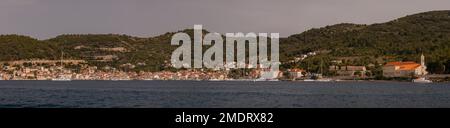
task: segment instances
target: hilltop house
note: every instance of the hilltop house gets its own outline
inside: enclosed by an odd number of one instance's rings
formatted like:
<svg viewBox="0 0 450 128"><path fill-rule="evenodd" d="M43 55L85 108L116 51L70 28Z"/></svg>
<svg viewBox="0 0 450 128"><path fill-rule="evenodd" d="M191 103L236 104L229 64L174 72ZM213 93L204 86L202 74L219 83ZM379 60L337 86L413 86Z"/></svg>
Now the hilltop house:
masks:
<svg viewBox="0 0 450 128"><path fill-rule="evenodd" d="M336 72L337 75L342 76L361 76L361 77L365 76L365 75L367 71L365 66L330 66L329 69L329 71L334 72Z"/></svg>
<svg viewBox="0 0 450 128"><path fill-rule="evenodd" d="M418 76L422 76L428 74L427 70L426 72L425 58L423 54L421 56L421 64L419 64L415 62L410 61L406 62L398 62L400 61L393 62L389 62L385 65L383 67L383 76L388 77L403 77Z"/></svg>

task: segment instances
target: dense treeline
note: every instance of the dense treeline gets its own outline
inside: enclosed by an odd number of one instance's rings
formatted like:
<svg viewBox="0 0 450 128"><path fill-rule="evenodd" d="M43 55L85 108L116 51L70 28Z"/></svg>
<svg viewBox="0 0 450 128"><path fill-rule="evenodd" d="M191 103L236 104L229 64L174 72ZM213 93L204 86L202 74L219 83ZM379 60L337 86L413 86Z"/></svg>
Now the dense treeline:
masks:
<svg viewBox="0 0 450 128"><path fill-rule="evenodd" d="M450 73L449 66L450 68L450 11L433 11L409 16L385 23L369 25L341 24L316 29L312 29L300 34L290 36L282 41L281 48L285 51L282 58L289 60L303 53L311 51L326 51L325 59L329 58L336 59L353 57L344 65L366 65L380 63L397 60L410 61L415 61L419 62L419 56L422 52L426 56L426 60L430 71L434 73ZM312 57L303 63L317 63L318 60L314 61ZM301 64L291 64L284 67L289 67ZM313 70L318 70L317 67Z"/></svg>
<svg viewBox="0 0 450 128"><path fill-rule="evenodd" d="M37 58L50 59L54 59L56 58L55 54L55 50L57 50L57 45L52 43L37 40L30 37L18 35L0 35L0 61L20 60L24 59Z"/></svg>

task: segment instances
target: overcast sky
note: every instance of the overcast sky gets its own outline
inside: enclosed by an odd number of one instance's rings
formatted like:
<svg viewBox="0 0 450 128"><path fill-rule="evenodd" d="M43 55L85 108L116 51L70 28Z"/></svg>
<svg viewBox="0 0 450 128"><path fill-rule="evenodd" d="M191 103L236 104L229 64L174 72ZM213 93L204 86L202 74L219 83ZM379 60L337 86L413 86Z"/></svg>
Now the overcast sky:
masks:
<svg viewBox="0 0 450 128"><path fill-rule="evenodd" d="M41 39L47 39L62 34L93 33L91 34L106 33L125 34L143 37L153 36L167 32L176 31L187 28L192 28L194 24L203 24L206 29L220 33L231 32L277 32L284 36L305 31L306 29L325 26L344 22L351 23L368 24L384 22L411 14L434 10L450 10L450 0L0 0L0 34L18 34L27 35Z"/></svg>

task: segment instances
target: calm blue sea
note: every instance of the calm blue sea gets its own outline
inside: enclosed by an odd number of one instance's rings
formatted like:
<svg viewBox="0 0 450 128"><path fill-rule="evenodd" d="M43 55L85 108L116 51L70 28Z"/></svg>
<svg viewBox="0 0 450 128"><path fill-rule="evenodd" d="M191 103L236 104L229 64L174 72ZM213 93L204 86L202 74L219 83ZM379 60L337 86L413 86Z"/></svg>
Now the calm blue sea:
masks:
<svg viewBox="0 0 450 128"><path fill-rule="evenodd" d="M332 82L328 83L310 82L235 82L225 81L217 82L195 81L77 81L65 82L43 81L0 81L0 108L21 108L25 107L40 108L121 108L126 107L139 108L143 107L158 108L189 108L193 107L210 108L226 107L277 108L317 107L321 108L360 107L450 107L450 83L418 84L406 82Z"/></svg>

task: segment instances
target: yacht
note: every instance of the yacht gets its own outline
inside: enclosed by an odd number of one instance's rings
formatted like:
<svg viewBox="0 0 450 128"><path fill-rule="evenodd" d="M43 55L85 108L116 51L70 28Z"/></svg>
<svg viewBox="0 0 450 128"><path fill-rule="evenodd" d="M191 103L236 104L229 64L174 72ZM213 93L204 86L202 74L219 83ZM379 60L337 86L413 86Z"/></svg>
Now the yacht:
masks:
<svg viewBox="0 0 450 128"><path fill-rule="evenodd" d="M315 81L322 82L331 82L332 80L333 79L324 78L320 78L322 79L318 79Z"/></svg>
<svg viewBox="0 0 450 128"><path fill-rule="evenodd" d="M306 79L302 81L307 82L313 82L317 80L312 79Z"/></svg>
<svg viewBox="0 0 450 128"><path fill-rule="evenodd" d="M268 78L260 78L252 80L255 81L280 81L278 79L272 78L274 79Z"/></svg>
<svg viewBox="0 0 450 128"><path fill-rule="evenodd" d="M421 77L416 79L415 80L414 78L412 82L417 83L432 83L432 81L431 80L427 80L425 77Z"/></svg>
<svg viewBox="0 0 450 128"><path fill-rule="evenodd" d="M322 78L320 79L308 79L302 80L305 82L332 82L333 80L332 79Z"/></svg>
<svg viewBox="0 0 450 128"><path fill-rule="evenodd" d="M64 55L63 48L61 51L61 58L60 62L61 66L60 68L60 72L63 72L59 74L56 78L52 78L52 81L71 81L71 79L70 75L64 75L64 67L63 62L64 58L63 60Z"/></svg>
<svg viewBox="0 0 450 128"><path fill-rule="evenodd" d="M63 75L59 75L57 78L53 78L52 81L71 81L71 78Z"/></svg>

